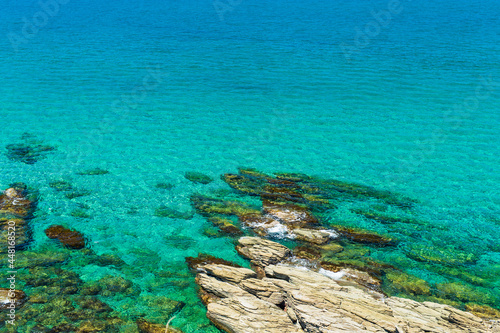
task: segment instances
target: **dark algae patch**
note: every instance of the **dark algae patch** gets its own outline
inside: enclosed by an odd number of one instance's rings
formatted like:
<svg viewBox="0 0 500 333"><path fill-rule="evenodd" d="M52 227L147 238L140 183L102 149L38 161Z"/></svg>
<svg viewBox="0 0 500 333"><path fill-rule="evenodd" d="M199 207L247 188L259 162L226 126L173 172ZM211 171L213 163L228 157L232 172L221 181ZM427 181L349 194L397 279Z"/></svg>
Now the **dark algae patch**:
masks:
<svg viewBox="0 0 500 333"><path fill-rule="evenodd" d="M186 172L184 176L187 179L194 183L207 184L211 183L213 180L214 179L209 176L199 172Z"/></svg>
<svg viewBox="0 0 500 333"><path fill-rule="evenodd" d="M81 171L76 174L81 175L91 176L100 175L104 175L109 173L109 171L104 169L98 168L92 168L94 169L89 169L82 171Z"/></svg>
<svg viewBox="0 0 500 333"><path fill-rule="evenodd" d="M41 160L47 157L48 154L57 149L53 146L47 145L43 141L39 140L33 135L29 133L24 133L19 141L15 143L9 144L5 147L7 151L6 154L7 158L13 161L19 162L27 164L32 165Z"/></svg>

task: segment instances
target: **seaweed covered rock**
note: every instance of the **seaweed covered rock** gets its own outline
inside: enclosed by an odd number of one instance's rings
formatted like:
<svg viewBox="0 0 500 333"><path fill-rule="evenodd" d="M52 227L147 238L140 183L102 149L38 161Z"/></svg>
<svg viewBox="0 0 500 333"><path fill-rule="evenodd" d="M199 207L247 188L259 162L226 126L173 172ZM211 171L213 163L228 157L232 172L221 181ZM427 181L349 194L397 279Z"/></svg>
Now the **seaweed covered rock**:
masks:
<svg viewBox="0 0 500 333"><path fill-rule="evenodd" d="M87 190L83 189L79 189L73 186L74 185L70 182L65 180L56 180L58 181L53 181L49 183L49 186L55 190L59 192L64 192L65 197L71 200L72 199L84 196L88 196L91 192Z"/></svg>
<svg viewBox="0 0 500 333"><path fill-rule="evenodd" d="M36 207L36 202L31 200L26 196L24 191L15 190L17 189L11 187L6 190L4 194L0 195L0 216L13 215L22 218L30 218L33 212Z"/></svg>
<svg viewBox="0 0 500 333"><path fill-rule="evenodd" d="M253 196L259 196L262 194L263 190L267 183L267 180L260 177L253 177L247 174L225 174L221 177L227 184L237 192Z"/></svg>
<svg viewBox="0 0 500 333"><path fill-rule="evenodd" d="M45 234L52 239L57 239L64 246L68 248L75 249L81 249L85 247L85 240L84 235L77 231L66 228L60 225L54 225L45 230Z"/></svg>
<svg viewBox="0 0 500 333"><path fill-rule="evenodd" d="M176 219L183 219L188 220L192 218L193 218L194 214L190 212L182 212L166 206L160 206L160 207L156 209L154 215L158 217L164 217Z"/></svg>
<svg viewBox="0 0 500 333"><path fill-rule="evenodd" d="M6 155L10 160L20 162L31 165L35 164L36 162L45 158L49 152L54 151L56 148L52 146L46 145L41 141L36 139L34 136L26 132L22 137L20 142L12 144L6 146L7 151Z"/></svg>
<svg viewBox="0 0 500 333"><path fill-rule="evenodd" d="M431 292L429 284L426 281L409 274L399 271L391 270L386 273L385 277L390 281L390 288L408 293L415 295L430 295Z"/></svg>
<svg viewBox="0 0 500 333"><path fill-rule="evenodd" d="M198 257L186 257L185 260L191 270L196 270L201 266L203 266L209 264L216 264L225 265L233 267L241 267L241 266L231 262L211 255L199 253Z"/></svg>
<svg viewBox="0 0 500 333"><path fill-rule="evenodd" d="M388 236L379 235L379 234L365 230L361 230L337 225L338 226L334 226L335 230L343 237L358 243L371 245L376 246L384 247L389 246L393 246L397 244L397 240Z"/></svg>
<svg viewBox="0 0 500 333"><path fill-rule="evenodd" d="M452 245L445 248L434 246L431 244L426 245L422 244L414 244L407 252L408 257L418 261L430 262L445 265L460 265L473 264L480 258L472 252L468 252L454 248Z"/></svg>
<svg viewBox="0 0 500 333"><path fill-rule="evenodd" d="M211 216L215 214L226 215L233 215L240 216L250 214L260 213L260 211L251 207L244 203L237 201L227 201L219 199L209 197L201 195L194 195L190 198L193 206L199 214L206 216Z"/></svg>
<svg viewBox="0 0 500 333"><path fill-rule="evenodd" d="M116 294L131 295L139 295L140 291L139 287L134 284L133 282L126 279L120 276L107 275L97 281L97 285L101 286L101 296L111 296Z"/></svg>
<svg viewBox="0 0 500 333"><path fill-rule="evenodd" d="M169 326L171 325L161 325L152 323L142 318L140 318L136 320L137 327L140 333L181 333L183 332L179 330Z"/></svg>
<svg viewBox="0 0 500 333"><path fill-rule="evenodd" d="M210 217L208 220L215 226L219 228L220 230L226 234L235 235L240 235L243 233L242 232L231 220L227 219L221 218L214 216L215 217Z"/></svg>
<svg viewBox="0 0 500 333"><path fill-rule="evenodd" d="M73 189L73 185L69 182L64 180L60 180L56 181L53 181L49 183L49 186L57 191L68 191Z"/></svg>

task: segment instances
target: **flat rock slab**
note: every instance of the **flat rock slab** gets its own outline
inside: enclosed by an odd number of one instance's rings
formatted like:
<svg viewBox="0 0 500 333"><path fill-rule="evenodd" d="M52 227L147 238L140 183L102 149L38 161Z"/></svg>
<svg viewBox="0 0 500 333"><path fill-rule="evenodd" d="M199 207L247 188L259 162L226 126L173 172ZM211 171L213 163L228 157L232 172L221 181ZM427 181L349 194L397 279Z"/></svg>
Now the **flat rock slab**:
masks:
<svg viewBox="0 0 500 333"><path fill-rule="evenodd" d="M218 301L208 304L207 311L207 317L219 328L229 333L257 332L274 333L297 333L303 331L293 324L286 312L275 306L254 296L250 296L235 297L218 300Z"/></svg>
<svg viewBox="0 0 500 333"><path fill-rule="evenodd" d="M291 251L286 247L278 243L257 237L243 237L238 240L239 244L236 248L239 254L251 260L255 263L262 266L279 263L287 257L291 255Z"/></svg>

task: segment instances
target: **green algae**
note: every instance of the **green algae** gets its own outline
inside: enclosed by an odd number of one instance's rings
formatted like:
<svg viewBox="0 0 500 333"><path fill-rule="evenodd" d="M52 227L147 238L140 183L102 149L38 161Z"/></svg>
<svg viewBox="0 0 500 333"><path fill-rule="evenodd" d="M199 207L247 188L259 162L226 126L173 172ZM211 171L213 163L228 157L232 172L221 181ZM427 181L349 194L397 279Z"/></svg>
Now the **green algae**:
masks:
<svg viewBox="0 0 500 333"><path fill-rule="evenodd" d="M351 211L368 219L374 220L384 224L392 224L396 223L411 224L428 225L425 222L412 218L396 217L383 214L373 211L367 211L360 209L351 209Z"/></svg>
<svg viewBox="0 0 500 333"><path fill-rule="evenodd" d="M462 282L450 282L448 283L441 283L436 285L436 288L439 295L444 298L462 302L470 302L486 304L495 304L495 298L487 290L477 287L475 288L472 286Z"/></svg>
<svg viewBox="0 0 500 333"><path fill-rule="evenodd" d="M140 288L131 281L130 281L120 276L107 275L97 281L97 285L102 287L100 294L103 296L113 296L117 294L123 294L127 296L136 296L140 294Z"/></svg>
<svg viewBox="0 0 500 333"><path fill-rule="evenodd" d="M476 315L477 316L487 319L491 319L498 320L500 319L500 310L492 308L492 307L486 305L482 305L474 303L468 303L464 306L466 306L466 310Z"/></svg>
<svg viewBox="0 0 500 333"><path fill-rule="evenodd" d="M175 219L181 219L188 220L194 217L194 213L190 212L182 212L171 208L166 206L160 206L160 207L156 209L154 215L158 217L165 217Z"/></svg>
<svg viewBox="0 0 500 333"><path fill-rule="evenodd" d="M233 221L228 219L222 218L215 216L211 216L208 220L215 226L219 228L219 230L226 234L233 235L240 235L243 233L239 228Z"/></svg>
<svg viewBox="0 0 500 333"><path fill-rule="evenodd" d="M381 235L371 231L358 228L354 228L337 225L332 226L343 238L359 243L364 244L368 244L374 246L384 247L389 246L396 246L398 240L389 235Z"/></svg>
<svg viewBox="0 0 500 333"><path fill-rule="evenodd" d="M211 198L206 196L200 195L192 195L190 199L192 204L198 213L205 216L209 216L214 214L225 215L235 215L237 216L251 214L260 213L260 210L253 208L246 204L242 202L236 201L227 201L219 199Z"/></svg>
<svg viewBox="0 0 500 333"><path fill-rule="evenodd" d="M412 244L410 249L407 252L408 257L418 261L430 262L434 263L438 263L442 265L460 265L471 264L475 263L478 259L477 255L473 253L469 252L462 251L457 249L452 246L440 247L430 245L422 244Z"/></svg>
<svg viewBox="0 0 500 333"><path fill-rule="evenodd" d="M171 247L183 250L187 250L196 246L197 242L193 239L189 237L180 235L169 235L171 236L166 236L164 237L165 243L166 244Z"/></svg>
<svg viewBox="0 0 500 333"><path fill-rule="evenodd" d="M390 288L390 289L399 291L407 294L416 295L431 295L431 288L429 284L424 280L403 272L395 270L390 270L384 275L390 284L386 290Z"/></svg>
<svg viewBox="0 0 500 333"><path fill-rule="evenodd" d="M202 234L207 237L210 238L216 238L223 237L225 234L221 232L219 228L212 226L205 226L202 230Z"/></svg>
<svg viewBox="0 0 500 333"><path fill-rule="evenodd" d="M54 251L49 251L42 252L23 251L21 255L16 258L15 264L16 268L30 268L40 266L49 266L65 262L70 257L69 253ZM2 254L0 257L0 265L8 265L7 255Z"/></svg>

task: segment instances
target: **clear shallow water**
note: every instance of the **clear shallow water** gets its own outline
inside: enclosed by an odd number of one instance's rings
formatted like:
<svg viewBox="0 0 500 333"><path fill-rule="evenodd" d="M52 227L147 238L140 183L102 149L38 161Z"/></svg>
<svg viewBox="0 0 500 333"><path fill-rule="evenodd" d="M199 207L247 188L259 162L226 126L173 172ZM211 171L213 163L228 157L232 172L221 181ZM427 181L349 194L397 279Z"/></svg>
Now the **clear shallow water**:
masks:
<svg viewBox="0 0 500 333"><path fill-rule="evenodd" d="M362 30L374 20L369 11L387 10L387 2L332 3L326 1L242 2L221 19L211 2L187 1L177 5L168 1L113 1L106 4L91 0L80 2L69 1L16 51L9 40L9 32L22 36L23 16L29 20L42 9L37 1L8 2L0 14L0 70L3 75L0 90L1 147L17 142L25 131L58 149L32 166L16 162L0 154L0 188L6 188L10 182L22 181L40 190L41 199L34 227L35 248L49 242L43 232L49 225L63 223L88 235L96 253L114 253L143 270L127 276L146 290L149 272L159 267L185 267L184 258L204 251L241 262L227 238L209 239L201 233L208 222L198 215L189 221L155 217L154 210L163 205L190 212L189 195L227 187L220 179L209 185L195 185L184 178L185 171L197 170L218 179L223 172L235 172L238 166L253 167L266 172L291 171L356 182L398 192L419 200L418 215L432 224L450 226L447 242L477 249L484 266L500 265L500 256L491 247L500 236L499 149L499 5L495 2L442 1L437 3L401 2L402 11L347 60L340 45L356 45L357 28ZM56 180L69 180L75 187L91 191L90 195L70 200L47 185ZM193 305L196 299L194 288L151 290L176 299L187 297ZM180 234L195 239L189 247L180 249L165 241L165 235ZM89 266L81 270L91 280L106 274L108 268ZM159 255L160 262L137 259L136 249L148 249ZM79 176L76 172L96 167L111 171L100 176ZM70 214L83 203L91 219L77 219ZM173 324L193 333L182 313ZM157 190L157 182L170 182L176 185L172 190ZM202 313L188 317L195 322L204 322ZM333 217L348 220L351 216L340 211Z"/></svg>

